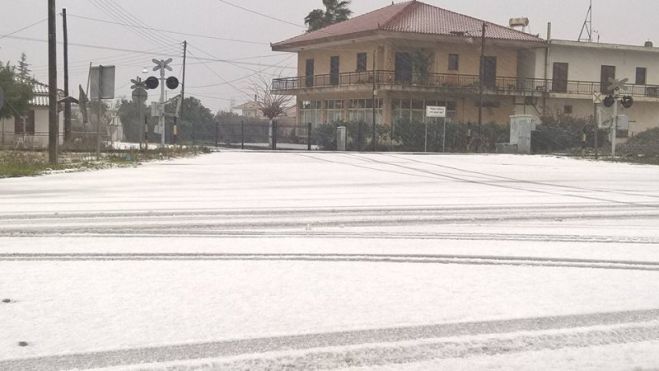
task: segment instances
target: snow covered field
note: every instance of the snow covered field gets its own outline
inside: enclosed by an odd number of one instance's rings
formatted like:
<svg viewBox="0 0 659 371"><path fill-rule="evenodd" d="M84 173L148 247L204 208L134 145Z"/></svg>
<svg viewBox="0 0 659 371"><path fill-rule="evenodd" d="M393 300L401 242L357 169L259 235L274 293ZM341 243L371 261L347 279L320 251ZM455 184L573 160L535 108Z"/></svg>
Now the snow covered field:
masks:
<svg viewBox="0 0 659 371"><path fill-rule="evenodd" d="M248 152L228 151L195 158L153 163L140 167L0 180L0 301L0 341L0 370L113 369L286 369L295 368L396 370L455 369L610 369L659 368L659 167L593 162L551 157Z"/></svg>

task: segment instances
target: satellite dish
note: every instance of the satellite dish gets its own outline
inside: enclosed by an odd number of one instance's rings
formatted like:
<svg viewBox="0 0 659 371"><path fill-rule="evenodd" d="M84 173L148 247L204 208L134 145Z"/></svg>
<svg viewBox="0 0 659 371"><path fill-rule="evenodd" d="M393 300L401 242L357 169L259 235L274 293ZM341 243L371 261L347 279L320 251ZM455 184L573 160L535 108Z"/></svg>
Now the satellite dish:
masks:
<svg viewBox="0 0 659 371"><path fill-rule="evenodd" d="M178 88L179 84L179 82L177 78L172 76L173 77L169 77L166 81L166 85L169 89L173 90Z"/></svg>
<svg viewBox="0 0 659 371"><path fill-rule="evenodd" d="M159 81L156 77L150 76L152 77L147 78L144 83L147 89L156 89L159 85Z"/></svg>

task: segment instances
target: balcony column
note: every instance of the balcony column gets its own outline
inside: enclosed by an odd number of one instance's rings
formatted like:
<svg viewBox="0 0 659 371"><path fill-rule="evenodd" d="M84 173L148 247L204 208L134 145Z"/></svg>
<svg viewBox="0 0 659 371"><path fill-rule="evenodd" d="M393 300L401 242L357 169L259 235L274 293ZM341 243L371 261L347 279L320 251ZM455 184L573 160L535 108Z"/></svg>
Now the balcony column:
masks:
<svg viewBox="0 0 659 371"><path fill-rule="evenodd" d="M380 90L378 93L378 99L382 99L383 103L382 112L382 118L383 122L381 124L389 126L393 125L392 116L392 98L390 93Z"/></svg>

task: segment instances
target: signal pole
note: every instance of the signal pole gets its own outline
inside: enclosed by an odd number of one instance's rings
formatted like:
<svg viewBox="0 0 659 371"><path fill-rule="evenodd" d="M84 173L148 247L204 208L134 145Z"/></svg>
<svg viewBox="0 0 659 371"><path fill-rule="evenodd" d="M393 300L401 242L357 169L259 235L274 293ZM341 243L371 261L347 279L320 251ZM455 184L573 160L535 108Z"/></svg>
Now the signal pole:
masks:
<svg viewBox="0 0 659 371"><path fill-rule="evenodd" d="M182 111L184 106L185 92L186 67L187 51L187 40L183 42L184 49L183 50L183 70L182 74L181 93L181 102L180 109L178 114L182 119ZM195 135L194 130L194 122L191 122L191 129L193 144L194 146L194 139Z"/></svg>
<svg viewBox="0 0 659 371"><path fill-rule="evenodd" d="M58 138L59 130L57 108L58 99L57 88L57 64L56 41L56 0L48 0L48 38L49 72L49 157L49 162L55 165L58 161Z"/></svg>
<svg viewBox="0 0 659 371"><path fill-rule="evenodd" d="M69 79L68 56L68 35L67 16L67 12L66 8L62 8L63 28L63 49L64 57L63 55L64 73L64 94L67 99L69 96ZM71 102L68 98L64 103L64 141L68 143L71 139L72 128L71 125Z"/></svg>

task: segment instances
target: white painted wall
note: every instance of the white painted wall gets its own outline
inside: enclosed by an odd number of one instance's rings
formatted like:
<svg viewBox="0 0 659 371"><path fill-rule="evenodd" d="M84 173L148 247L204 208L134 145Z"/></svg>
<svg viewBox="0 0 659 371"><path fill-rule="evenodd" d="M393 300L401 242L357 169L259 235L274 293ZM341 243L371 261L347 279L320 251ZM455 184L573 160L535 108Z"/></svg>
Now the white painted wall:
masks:
<svg viewBox="0 0 659 371"><path fill-rule="evenodd" d="M33 148L48 148L49 112L47 108L35 108L35 136L26 135L31 142ZM13 146L16 142L16 137L14 131L14 117L0 120L0 145ZM63 114L58 114L59 128L59 143L62 144L63 142L64 131Z"/></svg>
<svg viewBox="0 0 659 371"><path fill-rule="evenodd" d="M601 76L601 65L616 66L616 79L628 78L631 84L635 83L636 67L645 67L647 71L647 85L659 85L659 48L648 48L595 43L591 44L557 40L552 40L548 61L548 78L553 79L553 64L557 62L569 64L568 80L600 82ZM535 53L535 58L530 57L522 60L533 63L533 67L520 67L520 71L526 74L533 73L535 78L544 78L545 49L536 49L530 53Z"/></svg>

